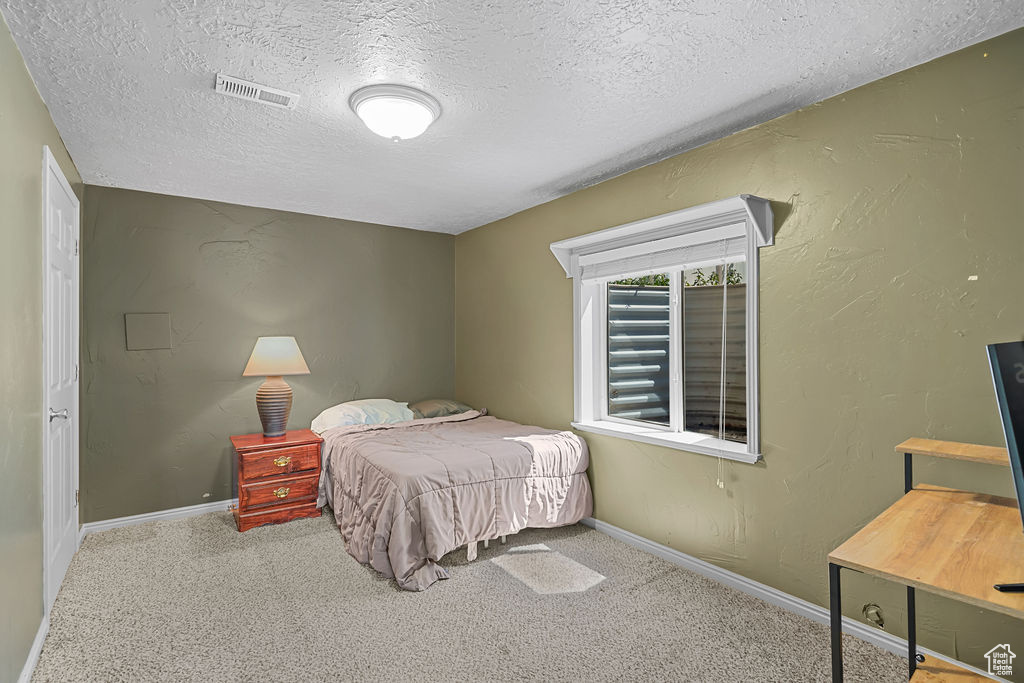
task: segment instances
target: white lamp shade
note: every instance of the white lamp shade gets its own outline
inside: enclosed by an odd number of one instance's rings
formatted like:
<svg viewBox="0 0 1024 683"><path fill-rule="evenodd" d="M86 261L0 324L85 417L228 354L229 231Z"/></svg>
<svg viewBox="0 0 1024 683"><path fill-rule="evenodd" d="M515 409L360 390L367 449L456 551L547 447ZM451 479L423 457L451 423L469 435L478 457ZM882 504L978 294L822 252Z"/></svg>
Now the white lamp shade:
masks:
<svg viewBox="0 0 1024 683"><path fill-rule="evenodd" d="M243 372L243 376L271 376L311 374L294 337L288 336L278 336L276 337L259 337Z"/></svg>

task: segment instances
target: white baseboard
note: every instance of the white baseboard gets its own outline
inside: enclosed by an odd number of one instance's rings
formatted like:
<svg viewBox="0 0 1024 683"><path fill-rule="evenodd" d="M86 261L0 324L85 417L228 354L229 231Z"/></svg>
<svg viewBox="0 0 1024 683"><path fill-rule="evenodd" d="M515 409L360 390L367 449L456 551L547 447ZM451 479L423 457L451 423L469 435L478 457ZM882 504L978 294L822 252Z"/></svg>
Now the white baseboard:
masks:
<svg viewBox="0 0 1024 683"><path fill-rule="evenodd" d="M666 546L655 542L613 525L589 517L581 520L582 524L684 568L816 622L830 624L830 611L825 608ZM907 641L894 635L866 625L849 617L843 617L843 631L890 652L903 656L907 653ZM926 648L918 646L918 652L926 656L954 663L981 676L1000 681L1006 680Z"/></svg>
<svg viewBox="0 0 1024 683"><path fill-rule="evenodd" d="M17 683L29 683L39 660L43 645L47 635L49 627L49 615L44 613L40 624L22 670L17 680Z"/></svg>
<svg viewBox="0 0 1024 683"><path fill-rule="evenodd" d="M237 504L237 498L232 499L194 505L105 520L83 524L80 528L78 541L79 545L88 534L120 527L140 524L153 521L164 521L195 516L217 511L228 510L233 505Z"/></svg>

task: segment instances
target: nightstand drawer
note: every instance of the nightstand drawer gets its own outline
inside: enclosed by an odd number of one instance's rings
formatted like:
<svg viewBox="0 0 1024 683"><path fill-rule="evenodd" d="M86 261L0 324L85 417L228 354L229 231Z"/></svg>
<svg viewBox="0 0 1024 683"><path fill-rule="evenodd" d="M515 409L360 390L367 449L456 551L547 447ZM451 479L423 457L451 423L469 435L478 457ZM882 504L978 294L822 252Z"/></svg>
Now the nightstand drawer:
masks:
<svg viewBox="0 0 1024 683"><path fill-rule="evenodd" d="M283 506L274 506L258 508L251 511L245 512L236 509L234 513L236 522L240 533L252 528L270 524L277 524L300 518L315 518L321 516L321 512L316 506L315 500Z"/></svg>
<svg viewBox="0 0 1024 683"><path fill-rule="evenodd" d="M241 462L240 479L245 482L249 482L271 476L295 473L318 469L320 462L320 444L313 444L288 448L278 448L273 450L250 453L245 453L240 456Z"/></svg>
<svg viewBox="0 0 1024 683"><path fill-rule="evenodd" d="M239 501L240 508L247 509L258 506L291 504L297 502L316 498L319 479L319 474L309 476L276 478L265 483L245 485L241 487Z"/></svg>

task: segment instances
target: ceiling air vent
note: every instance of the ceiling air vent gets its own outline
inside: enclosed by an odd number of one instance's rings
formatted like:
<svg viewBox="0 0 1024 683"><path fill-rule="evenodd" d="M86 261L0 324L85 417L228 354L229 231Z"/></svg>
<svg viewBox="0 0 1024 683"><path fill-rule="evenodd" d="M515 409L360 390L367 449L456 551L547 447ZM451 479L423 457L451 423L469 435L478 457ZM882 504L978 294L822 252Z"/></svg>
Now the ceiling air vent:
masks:
<svg viewBox="0 0 1024 683"><path fill-rule="evenodd" d="M237 98L261 103L281 108L293 109L300 95L229 76L217 74L215 90L220 93Z"/></svg>

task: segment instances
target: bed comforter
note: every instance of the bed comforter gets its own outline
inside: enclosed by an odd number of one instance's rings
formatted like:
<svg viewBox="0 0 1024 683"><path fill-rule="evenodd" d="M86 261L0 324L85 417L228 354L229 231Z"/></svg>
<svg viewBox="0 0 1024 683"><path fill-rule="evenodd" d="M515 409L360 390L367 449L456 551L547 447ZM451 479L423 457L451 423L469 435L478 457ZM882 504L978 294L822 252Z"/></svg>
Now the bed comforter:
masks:
<svg viewBox="0 0 1024 683"><path fill-rule="evenodd" d="M586 443L572 432L543 429L500 420L475 410L458 415L382 425L361 425L325 430L320 505L330 502L348 551L355 559L396 580L402 589L420 591L449 575L437 563L443 555L463 545L517 532L526 527L553 527L575 523L592 513L592 494L586 472L589 459Z"/></svg>

